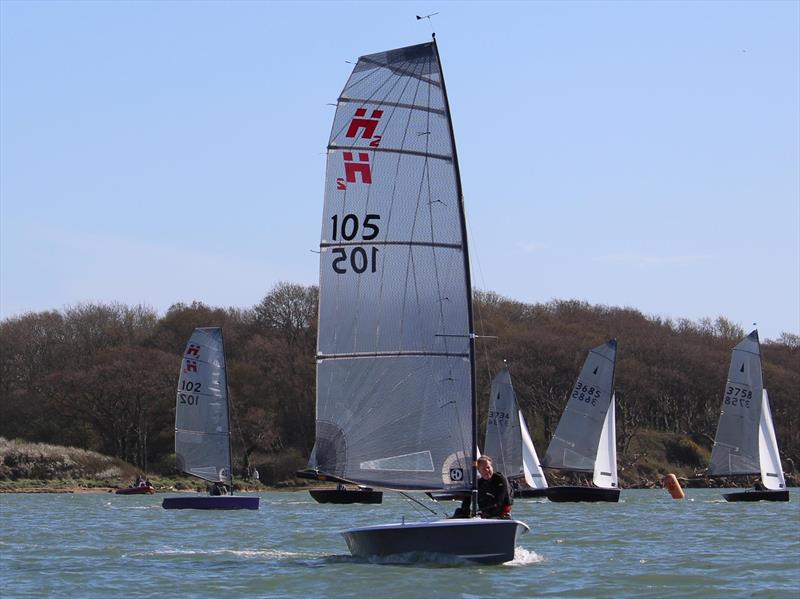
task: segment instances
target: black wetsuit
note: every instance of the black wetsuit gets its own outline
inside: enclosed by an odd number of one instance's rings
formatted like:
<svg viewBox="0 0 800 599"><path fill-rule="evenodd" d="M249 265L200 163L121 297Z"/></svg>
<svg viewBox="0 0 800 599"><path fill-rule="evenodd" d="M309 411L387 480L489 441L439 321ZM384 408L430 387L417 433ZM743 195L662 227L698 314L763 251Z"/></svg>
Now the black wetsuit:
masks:
<svg viewBox="0 0 800 599"><path fill-rule="evenodd" d="M510 507L512 503L509 484L503 473L495 472L489 480L478 477L478 507L482 518L510 518ZM457 509L452 517L459 518L469 517L471 499L468 495L462 502L461 507Z"/></svg>
<svg viewBox="0 0 800 599"><path fill-rule="evenodd" d="M486 480L481 477L478 480L478 504L482 516L492 518L508 517L509 512L508 508L512 503L509 491L509 484L505 476L499 472L495 472L490 479Z"/></svg>

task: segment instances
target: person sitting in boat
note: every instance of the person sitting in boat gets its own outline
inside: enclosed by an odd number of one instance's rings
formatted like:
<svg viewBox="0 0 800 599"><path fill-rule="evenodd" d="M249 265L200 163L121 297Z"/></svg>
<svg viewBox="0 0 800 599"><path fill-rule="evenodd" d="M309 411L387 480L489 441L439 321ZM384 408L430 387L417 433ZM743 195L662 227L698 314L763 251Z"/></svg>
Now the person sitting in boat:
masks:
<svg viewBox="0 0 800 599"><path fill-rule="evenodd" d="M479 514L481 518L493 518L510 519L511 511L513 502L509 491L510 487L507 479L502 473L494 471L492 460L489 456L484 455L478 459L477 464L480 477L478 481L478 502ZM463 501L461 507L457 509L452 517L457 518L469 517L471 499L468 495Z"/></svg>
<svg viewBox="0 0 800 599"><path fill-rule="evenodd" d="M223 483L219 482L215 482L212 486L210 490L210 495L217 496L226 495L227 491Z"/></svg>
<svg viewBox="0 0 800 599"><path fill-rule="evenodd" d="M139 474L134 482L131 486L134 487L141 487L145 486L145 482L144 478L140 475Z"/></svg>

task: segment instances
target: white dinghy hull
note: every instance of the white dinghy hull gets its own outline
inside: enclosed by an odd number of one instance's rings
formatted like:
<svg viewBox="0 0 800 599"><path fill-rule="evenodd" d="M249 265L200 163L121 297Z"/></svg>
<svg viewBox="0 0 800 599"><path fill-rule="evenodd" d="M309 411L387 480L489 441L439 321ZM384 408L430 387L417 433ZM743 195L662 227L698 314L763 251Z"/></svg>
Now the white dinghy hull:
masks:
<svg viewBox="0 0 800 599"><path fill-rule="evenodd" d="M512 561L517 540L520 535L529 531L529 527L522 522L514 520L476 519L455 519L418 523L402 523L379 525L350 529L342 532L352 556L364 558L404 555L437 556L448 556L479 563L496 564Z"/></svg>

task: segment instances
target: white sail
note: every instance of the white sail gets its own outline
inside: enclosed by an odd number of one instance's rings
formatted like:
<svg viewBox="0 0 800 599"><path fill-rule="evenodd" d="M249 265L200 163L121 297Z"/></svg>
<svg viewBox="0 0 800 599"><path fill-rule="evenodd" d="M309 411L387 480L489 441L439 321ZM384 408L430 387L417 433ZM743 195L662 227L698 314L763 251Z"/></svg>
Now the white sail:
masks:
<svg viewBox="0 0 800 599"><path fill-rule="evenodd" d="M523 414L519 411L520 428L522 437L523 476L528 486L534 489L546 489L548 485L527 427Z"/></svg>
<svg viewBox="0 0 800 599"><path fill-rule="evenodd" d="M603 488L618 488L616 443L615 422L615 395L612 395L610 406L606 415L598 446L597 456L595 462L593 481L596 486Z"/></svg>
<svg viewBox="0 0 800 599"><path fill-rule="evenodd" d="M231 479L229 413L225 358L222 332L220 328L196 328L187 344L183 356L176 394L175 447L177 467L184 472L212 482L225 482Z"/></svg>
<svg viewBox="0 0 800 599"><path fill-rule="evenodd" d="M761 476L763 485L769 490L778 490L787 488L781 465L768 397L767 389L763 389L763 394L759 433L759 455Z"/></svg>
<svg viewBox="0 0 800 599"><path fill-rule="evenodd" d="M724 395L708 473L713 476L748 475L759 474L761 470L759 455L759 431L762 415L763 391L762 372L759 337L756 329L733 348Z"/></svg>

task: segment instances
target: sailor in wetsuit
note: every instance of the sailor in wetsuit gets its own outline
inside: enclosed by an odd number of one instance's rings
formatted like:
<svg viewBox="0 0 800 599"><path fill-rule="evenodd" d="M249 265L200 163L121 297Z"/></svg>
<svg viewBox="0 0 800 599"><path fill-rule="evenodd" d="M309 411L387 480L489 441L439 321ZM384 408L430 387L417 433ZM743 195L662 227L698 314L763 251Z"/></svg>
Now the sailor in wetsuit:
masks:
<svg viewBox="0 0 800 599"><path fill-rule="evenodd" d="M477 466L480 477L478 481L478 501L479 515L483 518L494 518L509 519L512 507L512 502L508 480L502 473L494 471L492 460L489 456L483 455L477 461ZM470 509L470 498L468 497L463 500L461 507L457 509L453 517L469 517Z"/></svg>
<svg viewBox="0 0 800 599"><path fill-rule="evenodd" d="M491 457L483 455L478 459L477 464L480 475L478 482L478 502L481 518L498 518L509 519L512 507L512 502L508 480L502 473L494 471Z"/></svg>

